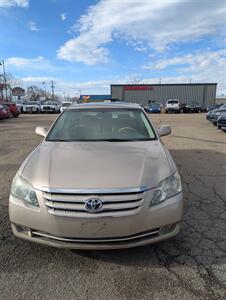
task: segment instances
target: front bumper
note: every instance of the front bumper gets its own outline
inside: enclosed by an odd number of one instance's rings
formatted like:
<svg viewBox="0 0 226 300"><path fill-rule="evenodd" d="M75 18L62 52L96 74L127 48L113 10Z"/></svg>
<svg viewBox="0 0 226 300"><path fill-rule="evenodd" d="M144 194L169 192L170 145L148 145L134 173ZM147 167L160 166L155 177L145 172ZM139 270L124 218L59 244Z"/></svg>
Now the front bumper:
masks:
<svg viewBox="0 0 226 300"><path fill-rule="evenodd" d="M149 201L152 191L148 191L145 196L145 201L139 213L131 216L115 217L103 217L99 216L95 218L84 218L66 217L51 215L48 210L42 199L42 192L37 192L40 207L36 209L28 207L20 200L10 196L9 207L9 214L13 232L15 236L31 241L47 245L61 248L88 249L113 249L126 248L144 245L161 241L175 236L179 231L183 213L183 204L182 193L168 199L164 202L153 207L149 207Z"/></svg>
<svg viewBox="0 0 226 300"><path fill-rule="evenodd" d="M225 118L223 119L218 119L217 124L217 125L222 127L226 127L226 119Z"/></svg>

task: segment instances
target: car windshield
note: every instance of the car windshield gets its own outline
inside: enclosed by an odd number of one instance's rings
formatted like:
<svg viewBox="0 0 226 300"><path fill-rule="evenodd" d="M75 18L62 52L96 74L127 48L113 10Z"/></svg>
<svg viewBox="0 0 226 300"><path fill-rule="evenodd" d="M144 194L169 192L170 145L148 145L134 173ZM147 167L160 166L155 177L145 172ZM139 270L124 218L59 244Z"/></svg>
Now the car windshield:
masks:
<svg viewBox="0 0 226 300"><path fill-rule="evenodd" d="M159 103L154 103L156 104L149 104L149 107L158 108L161 106Z"/></svg>
<svg viewBox="0 0 226 300"><path fill-rule="evenodd" d="M52 101L48 101L43 104L44 105L56 105L56 103Z"/></svg>
<svg viewBox="0 0 226 300"><path fill-rule="evenodd" d="M47 141L123 141L146 140L156 140L156 135L150 123L142 110L134 109L71 109L64 112L58 119L46 138Z"/></svg>
<svg viewBox="0 0 226 300"><path fill-rule="evenodd" d="M27 105L38 105L40 103L32 101L30 102L28 102Z"/></svg>

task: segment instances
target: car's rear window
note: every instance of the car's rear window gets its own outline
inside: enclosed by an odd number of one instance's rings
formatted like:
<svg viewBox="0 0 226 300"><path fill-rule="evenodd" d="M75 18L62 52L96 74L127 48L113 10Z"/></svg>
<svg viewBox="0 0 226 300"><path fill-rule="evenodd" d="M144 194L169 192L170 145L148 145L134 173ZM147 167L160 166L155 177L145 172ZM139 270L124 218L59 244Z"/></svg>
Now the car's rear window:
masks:
<svg viewBox="0 0 226 300"><path fill-rule="evenodd" d="M180 102L177 100L169 100L168 99L167 104L178 104Z"/></svg>
<svg viewBox="0 0 226 300"><path fill-rule="evenodd" d="M152 126L142 110L134 109L101 109L71 109L65 112L60 116L47 136L46 140L51 141L102 141L106 140L111 141L123 141L146 140L151 140L156 139L156 136Z"/></svg>
<svg viewBox="0 0 226 300"><path fill-rule="evenodd" d="M67 107L71 106L71 103L62 103L62 107Z"/></svg>

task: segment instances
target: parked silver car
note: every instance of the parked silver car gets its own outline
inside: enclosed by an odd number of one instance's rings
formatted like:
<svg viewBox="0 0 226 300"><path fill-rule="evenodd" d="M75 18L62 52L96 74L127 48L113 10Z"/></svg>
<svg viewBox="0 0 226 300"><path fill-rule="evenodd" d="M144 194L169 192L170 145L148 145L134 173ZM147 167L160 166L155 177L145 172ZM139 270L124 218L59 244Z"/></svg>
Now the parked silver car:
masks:
<svg viewBox="0 0 226 300"><path fill-rule="evenodd" d="M177 99L170 99L166 101L165 106L165 111L166 113L171 112L175 112L180 113L181 111L181 104L179 100Z"/></svg>
<svg viewBox="0 0 226 300"><path fill-rule="evenodd" d="M161 126L156 130L141 107L135 104L103 103L89 104L72 105L60 115L49 131L44 127L36 127L36 133L45 138L41 144L29 155L20 168L13 181L9 201L9 215L13 232L16 236L27 240L58 247L88 249L108 249L132 247L156 242L173 237L180 231L183 209L183 202L181 182L175 163L159 137L171 133L170 126Z"/></svg>

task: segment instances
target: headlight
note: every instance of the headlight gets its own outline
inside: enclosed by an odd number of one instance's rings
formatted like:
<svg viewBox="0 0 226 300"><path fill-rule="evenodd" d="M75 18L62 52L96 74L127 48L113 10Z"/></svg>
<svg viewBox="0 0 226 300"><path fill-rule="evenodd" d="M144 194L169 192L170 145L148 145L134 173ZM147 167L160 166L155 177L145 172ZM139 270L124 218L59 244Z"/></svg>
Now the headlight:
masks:
<svg viewBox="0 0 226 300"><path fill-rule="evenodd" d="M153 206L158 204L166 200L166 199L176 195L177 194L182 192L182 188L180 176L179 176L178 172L177 172L172 175L166 178L165 180L161 181L159 185L155 190L152 196L151 203L150 201L150 206Z"/></svg>
<svg viewBox="0 0 226 300"><path fill-rule="evenodd" d="M33 206L39 207L38 199L37 198L36 193L31 183L30 183L26 180L20 176L17 175L12 182L11 193L13 196L22 200L26 203L24 204L29 204Z"/></svg>
<svg viewBox="0 0 226 300"><path fill-rule="evenodd" d="M216 112L215 115L218 116L220 115L220 112Z"/></svg>

